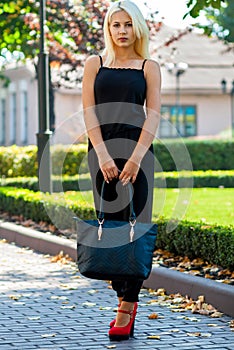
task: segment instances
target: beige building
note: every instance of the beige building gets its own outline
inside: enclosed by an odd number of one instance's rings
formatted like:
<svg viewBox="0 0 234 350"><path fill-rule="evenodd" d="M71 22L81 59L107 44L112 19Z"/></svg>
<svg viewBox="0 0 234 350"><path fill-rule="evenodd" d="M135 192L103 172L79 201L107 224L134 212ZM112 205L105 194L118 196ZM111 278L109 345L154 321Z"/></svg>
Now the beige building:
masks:
<svg viewBox="0 0 234 350"><path fill-rule="evenodd" d="M161 64L162 76L162 117L159 130L159 137L176 137L180 135L184 137L229 137L231 133L231 125L233 114L231 90L234 77L234 52L224 53L226 47L223 43L214 39L210 39L203 35L193 32L189 32L178 40L173 41L170 45L164 47L163 43L174 35L181 35L178 30L163 26L157 37L151 44L152 56ZM3 85L3 81L0 81L0 145L10 145L15 144L19 145L36 144L36 134L38 130L38 98L36 74L33 66L29 63L25 65L18 65L8 69L5 73L10 79L10 84L6 89ZM81 101L81 87L70 90L60 89L55 92L56 131L52 138L52 143L59 143L68 144L76 142L84 137L84 130ZM224 78L227 83L227 94L222 93L221 82ZM178 69L185 70L182 75Z"/></svg>

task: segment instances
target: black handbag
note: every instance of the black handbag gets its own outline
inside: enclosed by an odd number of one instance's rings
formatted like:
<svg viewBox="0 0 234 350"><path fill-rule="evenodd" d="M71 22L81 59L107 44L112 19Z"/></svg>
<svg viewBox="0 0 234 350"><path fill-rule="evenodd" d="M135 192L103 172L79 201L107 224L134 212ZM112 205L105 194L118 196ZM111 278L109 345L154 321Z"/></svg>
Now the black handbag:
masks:
<svg viewBox="0 0 234 350"><path fill-rule="evenodd" d="M127 185L130 200L129 204L130 210L129 222L123 221L119 221L105 220L103 209L103 198L105 183L104 181L101 190L100 208L97 220L81 220L75 216L77 233L77 262L80 273L86 277L95 279L106 280L118 280L139 279L144 280L148 278L152 267L152 260L157 234L157 224L137 222L132 200L132 185Z"/></svg>

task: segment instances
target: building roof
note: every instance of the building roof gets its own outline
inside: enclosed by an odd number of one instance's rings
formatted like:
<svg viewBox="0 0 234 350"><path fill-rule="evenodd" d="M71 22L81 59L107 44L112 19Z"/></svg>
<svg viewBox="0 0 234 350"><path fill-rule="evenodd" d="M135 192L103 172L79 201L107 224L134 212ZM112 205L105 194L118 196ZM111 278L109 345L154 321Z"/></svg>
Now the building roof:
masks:
<svg viewBox="0 0 234 350"><path fill-rule="evenodd" d="M152 57L156 59L162 66L162 92L169 93L175 91L175 75L169 73L165 66L171 62L175 63L184 62L188 64L186 72L180 76L180 88L185 93L221 93L221 79L227 79L227 87L231 89L231 83L234 78L234 50L227 52L227 46L220 40L213 38L209 38L205 35L199 33L194 30L180 30L163 25L161 30L159 31L158 36L151 44ZM164 45L165 41L169 41L174 36L180 36L179 40L176 40L167 46Z"/></svg>

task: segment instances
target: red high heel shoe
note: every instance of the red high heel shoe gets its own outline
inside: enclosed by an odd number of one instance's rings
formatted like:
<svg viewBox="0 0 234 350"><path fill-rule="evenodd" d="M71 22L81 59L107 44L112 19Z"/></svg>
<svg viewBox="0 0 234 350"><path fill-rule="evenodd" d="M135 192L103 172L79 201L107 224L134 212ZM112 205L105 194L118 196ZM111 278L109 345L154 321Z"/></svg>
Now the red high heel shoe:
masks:
<svg viewBox="0 0 234 350"><path fill-rule="evenodd" d="M136 313L136 311L134 312L135 311L118 310L118 312L124 313L130 315L130 320L128 324L126 326L122 327L117 327L113 326L109 331L109 336L110 340L120 341L123 340L128 340L130 336L133 337L134 333L134 325Z"/></svg>
<svg viewBox="0 0 234 350"><path fill-rule="evenodd" d="M111 321L109 325L111 329L113 327L116 321L116 319L115 319ZM118 308L122 305L120 304L122 303L118 304Z"/></svg>
<svg viewBox="0 0 234 350"><path fill-rule="evenodd" d="M111 321L109 325L111 329L113 327L116 321L116 319L115 319ZM137 310L138 304L136 301L134 304L134 307L133 312L135 312L136 314ZM118 308L119 308L121 304L118 304Z"/></svg>

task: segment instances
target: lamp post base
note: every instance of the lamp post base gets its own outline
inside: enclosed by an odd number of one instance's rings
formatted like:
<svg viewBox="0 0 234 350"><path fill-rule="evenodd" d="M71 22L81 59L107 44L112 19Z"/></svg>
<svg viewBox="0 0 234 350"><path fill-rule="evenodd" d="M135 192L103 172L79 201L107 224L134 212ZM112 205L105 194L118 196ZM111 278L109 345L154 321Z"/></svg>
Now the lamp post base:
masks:
<svg viewBox="0 0 234 350"><path fill-rule="evenodd" d="M39 190L43 192L47 192L52 193L51 170L50 148L50 138L53 132L49 131L44 131L46 132L40 132L37 134L38 156L38 174Z"/></svg>

